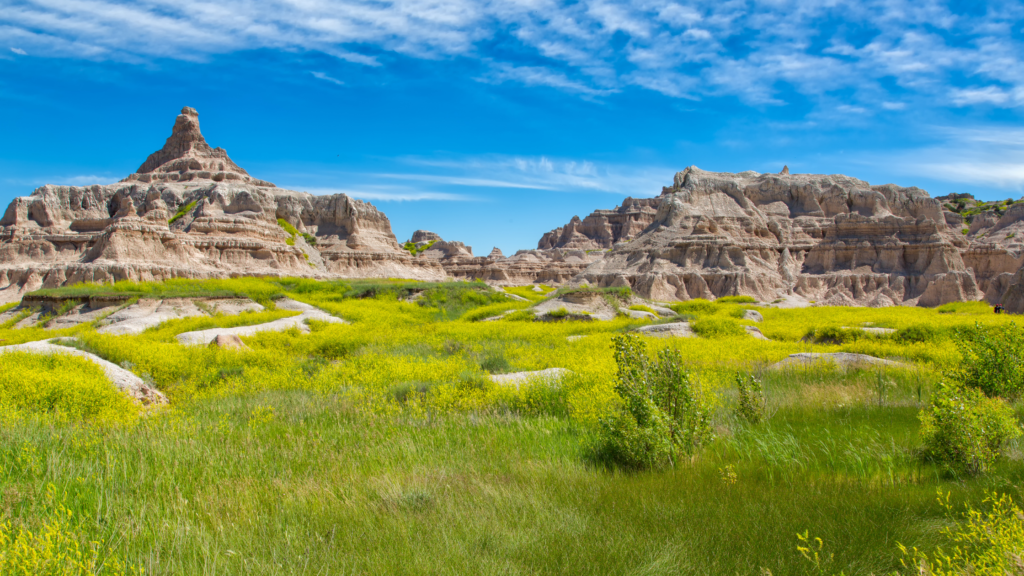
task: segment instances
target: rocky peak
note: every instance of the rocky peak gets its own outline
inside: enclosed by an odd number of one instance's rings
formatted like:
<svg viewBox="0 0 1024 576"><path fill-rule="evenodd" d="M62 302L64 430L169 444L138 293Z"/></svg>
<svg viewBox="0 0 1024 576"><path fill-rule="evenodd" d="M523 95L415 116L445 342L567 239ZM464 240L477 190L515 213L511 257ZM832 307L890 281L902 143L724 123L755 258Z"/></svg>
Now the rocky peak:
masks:
<svg viewBox="0 0 1024 576"><path fill-rule="evenodd" d="M422 242L439 241L443 239L436 233L420 229L422 230L417 230L413 233L410 241L417 244Z"/></svg>
<svg viewBox="0 0 1024 576"><path fill-rule="evenodd" d="M185 106L176 118L171 134L161 149L151 154L135 173L128 177L123 181L158 182L200 180L225 181L237 181L265 187L274 187L272 183L252 178L246 171L231 160L223 148L211 148L200 131L198 112L193 108Z"/></svg>
<svg viewBox="0 0 1024 576"><path fill-rule="evenodd" d="M790 173L788 166L789 165L784 165L783 169L781 170L779 174L782 175L789 175Z"/></svg>
<svg viewBox="0 0 1024 576"><path fill-rule="evenodd" d="M494 247L493 249L488 256L488 258L504 258L504 256L502 252L498 247Z"/></svg>

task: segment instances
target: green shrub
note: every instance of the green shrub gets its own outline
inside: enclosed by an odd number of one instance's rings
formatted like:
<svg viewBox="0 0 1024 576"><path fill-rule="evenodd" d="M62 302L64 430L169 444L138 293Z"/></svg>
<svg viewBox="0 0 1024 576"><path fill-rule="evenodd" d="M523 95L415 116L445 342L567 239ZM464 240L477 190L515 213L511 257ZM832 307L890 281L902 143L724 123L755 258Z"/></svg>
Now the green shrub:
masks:
<svg viewBox="0 0 1024 576"><path fill-rule="evenodd" d="M507 373L511 371L511 366L503 351L499 350L489 352L482 357L479 363L481 369L491 374Z"/></svg>
<svg viewBox="0 0 1024 576"><path fill-rule="evenodd" d="M301 235L310 246L315 246L317 242L316 237L310 234L306 233L301 233Z"/></svg>
<svg viewBox="0 0 1024 576"><path fill-rule="evenodd" d="M707 338L718 338L730 336L741 336L746 334L745 330L739 322L731 318L709 317L703 317L691 322L691 329L698 335Z"/></svg>
<svg viewBox="0 0 1024 576"><path fill-rule="evenodd" d="M821 344L828 344L837 345L854 342L869 335L862 330L858 329L850 329L835 327L825 327L823 328L812 328L804 336L803 341Z"/></svg>
<svg viewBox="0 0 1024 576"><path fill-rule="evenodd" d="M718 310L718 306L714 303L707 300L698 298L684 302L670 305L670 306L677 314L691 314L697 316L715 314Z"/></svg>
<svg viewBox="0 0 1024 576"><path fill-rule="evenodd" d="M743 319L745 316L747 310L745 308L738 306L730 306L726 307L726 314L730 317L738 319Z"/></svg>
<svg viewBox="0 0 1024 576"><path fill-rule="evenodd" d="M767 400L760 379L749 373L739 372L736 376L736 382L738 390L738 401L737 414L752 424L759 424L765 420L767 413Z"/></svg>
<svg viewBox="0 0 1024 576"><path fill-rule="evenodd" d="M1012 322L1006 325L984 327L976 323L973 328L960 329L955 332L954 341L961 356L961 363L959 367L950 372L948 376L967 386L979 389L990 397L998 396L1012 398L1018 397L1024 390L1024 331Z"/></svg>
<svg viewBox="0 0 1024 576"><path fill-rule="evenodd" d="M631 305L628 310L645 312L659 316L653 309L648 306L637 304L639 305Z"/></svg>
<svg viewBox="0 0 1024 576"><path fill-rule="evenodd" d="M546 315L552 318L564 318L569 315L568 310L563 306L556 310L549 311Z"/></svg>
<svg viewBox="0 0 1024 576"><path fill-rule="evenodd" d="M684 368L678 351L662 349L654 362L648 356L646 346L638 336L628 334L614 337L613 341L617 371L615 390L623 401L623 409L611 416L600 420L601 438L596 455L599 460L631 469L656 469L674 465L680 456L692 455L704 444L713 438L711 423L711 403L698 384L692 381L689 372Z"/></svg>
<svg viewBox="0 0 1024 576"><path fill-rule="evenodd" d="M277 222L281 228L283 228L289 235L294 236L299 234L298 230L286 220L282 218L278 218Z"/></svg>
<svg viewBox="0 0 1024 576"><path fill-rule="evenodd" d="M718 298L715 302L722 304L729 303L743 304L746 303L754 303L757 301L752 296L744 295L739 295L735 296L727 296Z"/></svg>
<svg viewBox="0 0 1024 576"><path fill-rule="evenodd" d="M916 574L932 576L959 576L967 574L1001 576L1021 575L1024 570L1024 513L1008 494L987 493L984 501L988 510L978 510L968 505L961 517L955 514L947 492L944 498L940 491L939 503L946 511L947 519L951 522L942 531L950 540L953 546L951 555L940 547L932 554L898 545L905 556L914 567Z"/></svg>
<svg viewBox="0 0 1024 576"><path fill-rule="evenodd" d="M176 213L168 222L168 224L172 224L182 218L196 207L198 201L193 201L180 208Z"/></svg>
<svg viewBox="0 0 1024 576"><path fill-rule="evenodd" d="M985 472L999 456L1003 445L1020 435L1020 429L1013 411L1001 398L988 398L978 389L962 385L941 383L933 395L931 406L920 413L922 425L921 432L927 455L955 474L979 475Z"/></svg>
<svg viewBox="0 0 1024 576"><path fill-rule="evenodd" d="M961 231L962 235L968 235L969 233L969 229L967 228L963 228Z"/></svg>
<svg viewBox="0 0 1024 576"><path fill-rule="evenodd" d="M897 330L893 335L893 339L902 344L921 343L933 341L937 339L940 333L937 329L926 325L917 325Z"/></svg>

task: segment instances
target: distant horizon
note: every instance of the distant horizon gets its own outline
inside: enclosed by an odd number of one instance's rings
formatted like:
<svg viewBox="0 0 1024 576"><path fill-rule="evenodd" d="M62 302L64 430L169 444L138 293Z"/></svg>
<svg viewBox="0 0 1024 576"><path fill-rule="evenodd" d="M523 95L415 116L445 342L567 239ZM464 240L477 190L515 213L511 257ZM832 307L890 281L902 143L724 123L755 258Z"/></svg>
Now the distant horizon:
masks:
<svg viewBox="0 0 1024 576"><path fill-rule="evenodd" d="M0 204L47 184L76 185L119 181L161 147L183 105L198 109L204 137L250 173L284 188L319 194L342 192L370 202L388 216L399 242L421 228L473 246L476 253L534 248L540 236L578 216L619 205L625 197L653 198L687 165L718 172L778 172L786 164L793 173L844 174L877 185L917 186L934 197L956 192L988 200L1020 197L1024 187L1024 6L1014 2L971 3L888 0L811 4L794 0L765 5L696 1L533 3L455 1L442 4L367 4L330 0L313 5L249 4L126 5L110 0L62 6L20 0L0 15L0 97L5 107L5 138L0 141Z"/></svg>

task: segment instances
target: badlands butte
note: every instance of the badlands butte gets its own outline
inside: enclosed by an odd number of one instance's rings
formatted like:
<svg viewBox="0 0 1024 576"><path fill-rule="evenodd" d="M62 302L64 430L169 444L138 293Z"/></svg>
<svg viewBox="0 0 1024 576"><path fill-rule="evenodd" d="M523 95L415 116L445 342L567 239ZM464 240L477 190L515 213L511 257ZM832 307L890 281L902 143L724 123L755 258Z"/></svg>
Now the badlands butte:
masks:
<svg viewBox="0 0 1024 576"><path fill-rule="evenodd" d="M116 184L79 187L47 185L11 202L0 221L0 303L17 301L30 291L84 282L249 276L301 276L319 278L479 279L494 285L554 284L629 287L640 296L662 302L747 294L762 302L780 301L795 304L886 306L899 305L935 306L956 301L1001 302L1009 312L1024 312L1024 202L979 203L967 194L933 198L921 188L875 185L844 175L736 173L707 172L692 166L676 174L673 183L654 198L627 198L613 210L598 210L541 236L536 248L505 256L495 248L487 257L475 256L469 246L422 230L400 245L386 216L373 205L339 194L324 197L284 189L249 175L220 148L211 148L202 136L196 110L185 107L176 119L170 138L133 173Z"/></svg>

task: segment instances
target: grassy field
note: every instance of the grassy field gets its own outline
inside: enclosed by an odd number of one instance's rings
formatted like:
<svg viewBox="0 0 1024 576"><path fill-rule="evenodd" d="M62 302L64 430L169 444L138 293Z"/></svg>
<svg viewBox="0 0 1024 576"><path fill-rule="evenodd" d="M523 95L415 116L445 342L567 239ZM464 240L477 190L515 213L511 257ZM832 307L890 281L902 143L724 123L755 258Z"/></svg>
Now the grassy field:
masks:
<svg viewBox="0 0 1024 576"><path fill-rule="evenodd" d="M958 505L980 506L988 491L1024 497L1021 445L1014 443L992 472L979 478L954 478L920 456L919 412L944 372L960 362L952 337L958 328L1009 323L985 307L760 309L766 342L725 329L708 338L648 340L650 349L677 348L700 383L715 399L714 440L691 459L667 471L631 473L597 464L593 458L598 420L619 409L611 337L647 322L620 317L610 322L477 321L529 305L477 284L239 279L164 285L103 286L150 294L224 292L270 301L285 296L316 305L350 324L313 324L311 333L261 333L244 339L250 352L180 346L173 337L182 331L272 320L286 312L169 321L138 336L102 336L91 326L60 330L0 328L0 340L13 343L61 335L77 335L83 347L150 380L172 400L169 407L145 412L102 389L84 410L76 398L104 385L101 372L68 361L0 357L0 488L0 569L23 549L36 555L18 561L36 569L49 557L83 556L93 571L53 570L47 574L372 574L763 574L889 574L902 569L899 544L929 550L949 543L941 529L949 523L939 492ZM907 368L841 371L825 367L773 372L764 367L793 353L847 351L903 360ZM739 371L760 373L769 401L769 421L752 426L736 416L735 376ZM746 302L688 303L677 311L709 324L741 326ZM486 374L554 368L574 371L560 386L537 382L512 387L493 385ZM822 539L822 566L814 566L796 550L803 532ZM843 333L865 325L897 329L889 337ZM807 335L829 329L843 335L838 343L817 343ZM536 302L552 295L514 287L506 291Z"/></svg>

